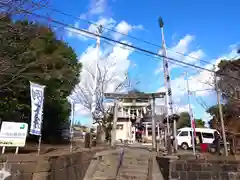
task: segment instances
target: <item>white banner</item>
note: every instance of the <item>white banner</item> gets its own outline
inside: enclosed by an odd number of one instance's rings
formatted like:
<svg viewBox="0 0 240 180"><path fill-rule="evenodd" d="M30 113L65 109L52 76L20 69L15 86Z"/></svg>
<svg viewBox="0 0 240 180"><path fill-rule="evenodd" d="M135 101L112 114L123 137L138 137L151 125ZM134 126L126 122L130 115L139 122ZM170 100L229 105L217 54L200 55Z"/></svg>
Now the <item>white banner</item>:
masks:
<svg viewBox="0 0 240 180"><path fill-rule="evenodd" d="M44 90L45 86L40 85L30 82L30 86L31 102L31 121L30 134L40 136L41 134L42 117L43 109L44 94Z"/></svg>
<svg viewBox="0 0 240 180"><path fill-rule="evenodd" d="M71 105L71 109L70 124L70 133L72 139L73 133L73 127L75 115L75 104L74 100L71 99L70 101Z"/></svg>

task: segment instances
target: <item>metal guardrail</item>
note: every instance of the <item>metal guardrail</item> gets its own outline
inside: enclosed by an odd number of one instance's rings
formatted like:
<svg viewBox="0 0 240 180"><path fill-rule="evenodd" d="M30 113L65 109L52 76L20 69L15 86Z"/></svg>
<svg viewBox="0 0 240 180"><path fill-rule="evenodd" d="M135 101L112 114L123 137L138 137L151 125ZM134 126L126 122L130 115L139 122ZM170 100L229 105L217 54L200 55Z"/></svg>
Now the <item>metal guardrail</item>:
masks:
<svg viewBox="0 0 240 180"><path fill-rule="evenodd" d="M118 163L116 175L117 176L120 168L122 164L125 151L124 147L123 149L122 147L120 150Z"/></svg>

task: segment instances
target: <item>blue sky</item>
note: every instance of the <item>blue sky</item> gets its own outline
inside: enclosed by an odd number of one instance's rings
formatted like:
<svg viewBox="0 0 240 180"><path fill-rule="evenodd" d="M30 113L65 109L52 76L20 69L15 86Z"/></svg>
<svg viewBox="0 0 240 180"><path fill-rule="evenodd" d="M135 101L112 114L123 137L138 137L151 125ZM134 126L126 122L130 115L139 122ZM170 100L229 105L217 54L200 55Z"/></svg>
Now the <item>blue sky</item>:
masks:
<svg viewBox="0 0 240 180"><path fill-rule="evenodd" d="M240 5L240 1L236 0L223 1L211 0L194 1L186 0L181 1L171 0L162 0L140 1L132 0L128 1L124 0L88 0L74 1L52 0L49 6L82 19L77 19L47 10L42 10L41 13L47 14L53 18L76 27L94 31L94 27L86 23L85 20L103 24L106 27L122 33L148 41L154 44L161 45L161 35L158 23L158 17L162 16L165 23L164 28L165 38L168 49L168 56L175 58L179 60L210 69L213 69L211 64L215 64L222 58L230 58L236 56L235 50L240 40L240 26L237 25L239 18L237 15ZM151 92L163 90L163 73L160 59L145 55L141 53L101 41L101 57L105 58L108 53L112 54L114 60L107 60L110 64L114 61L114 64L107 67L114 69L110 72L116 72L119 82L125 71L129 72L131 78L140 83L135 87L142 91ZM205 112L205 105L210 106L216 103L216 96L210 91L203 91L203 90L212 88L211 81L212 75L205 71L180 66L175 63L170 63L173 96L176 112L187 110L187 98L184 77L183 79L184 72L188 72L189 78L190 90L198 92L191 95L191 101L195 117L206 120L210 117ZM74 48L78 55L81 62L85 65L91 66L90 62L94 61L95 55L95 46L96 40L85 36L74 30L69 28L63 31L60 27L55 27L58 34ZM160 48L134 39L127 36L120 35L108 30L104 34L105 36L156 52L160 52ZM90 119L89 110L78 105L75 120L85 124L90 124ZM83 71L81 87L85 85L89 78ZM113 84L118 84L112 81L109 85L108 90L112 89ZM203 60L210 63L203 63L199 59ZM187 54L185 56L178 54L179 53Z"/></svg>

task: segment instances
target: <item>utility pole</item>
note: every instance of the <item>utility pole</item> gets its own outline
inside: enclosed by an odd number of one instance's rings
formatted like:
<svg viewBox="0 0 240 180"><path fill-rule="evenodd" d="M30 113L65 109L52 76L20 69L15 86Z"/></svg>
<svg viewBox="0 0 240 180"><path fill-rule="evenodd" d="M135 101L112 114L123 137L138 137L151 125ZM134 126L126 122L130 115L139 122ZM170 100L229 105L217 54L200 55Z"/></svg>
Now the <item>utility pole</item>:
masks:
<svg viewBox="0 0 240 180"><path fill-rule="evenodd" d="M170 139L170 130L169 119L168 106L168 102L167 97L166 95L164 99L165 101L165 109L164 113L166 114L167 124L167 134L169 137ZM166 88L166 84L165 82L165 86Z"/></svg>
<svg viewBox="0 0 240 180"><path fill-rule="evenodd" d="M91 107L92 119L94 123L95 114L96 106L97 97L98 81L98 75L99 77L98 72L99 68L98 64L100 56L100 36L97 36L96 38L97 42L96 47L96 59L95 66L96 64L95 69L95 76L93 82L93 87L92 102ZM103 31L103 26L101 25L97 27L97 34L100 35ZM96 128L100 131L102 131L102 127L100 125L99 128ZM98 118L100 117L97 117L97 119ZM101 132L96 132L99 133Z"/></svg>
<svg viewBox="0 0 240 180"><path fill-rule="evenodd" d="M71 140L70 145L70 152L72 152L73 137L74 135L73 126L75 115L75 103L73 100L71 104L72 108L72 112L70 113L72 113L71 117L70 132L70 137L71 139L70 142Z"/></svg>
<svg viewBox="0 0 240 180"><path fill-rule="evenodd" d="M71 153L72 152L72 148L73 140L74 132L73 127L75 116L75 102L70 96L68 99L69 103L70 101L71 108L70 123L69 129L70 137L70 145L69 149Z"/></svg>
<svg viewBox="0 0 240 180"><path fill-rule="evenodd" d="M93 114L96 108L96 97L97 99L96 94L97 89L98 77L98 73L99 75L98 71L99 69L98 64L100 56L100 38L98 35L96 38L97 42L96 47L96 56L95 71L95 75L93 85L93 90L92 105L91 111ZM98 26L97 30L97 34L99 34L100 35L103 31L103 26L101 25L99 26Z"/></svg>
<svg viewBox="0 0 240 180"><path fill-rule="evenodd" d="M167 97L167 103L168 107L167 112L167 116L169 115L168 112L168 108L171 116L173 113L173 109L172 92L171 87L170 76L168 66L168 59L166 58L167 56L166 45L164 35L163 27L164 25L163 20L160 16L159 20L160 30L161 28L162 42L163 57L163 61L164 77L165 77L164 79L166 91ZM173 142L174 148L174 152L177 152L178 144L177 145L176 132L176 119L174 119L173 122L173 130L174 144Z"/></svg>
<svg viewBox="0 0 240 180"><path fill-rule="evenodd" d="M228 156L228 149L227 144L225 131L225 127L223 117L222 106L220 100L220 91L218 85L217 79L217 75L215 71L214 76L215 85L217 96L218 106L220 118L221 126L223 140L224 146L224 150L225 156ZM214 65L214 70L216 69Z"/></svg>
<svg viewBox="0 0 240 180"><path fill-rule="evenodd" d="M190 96L189 83L188 78L188 74L186 71L186 82L187 86L188 100L189 110L190 120L192 132L192 145L194 157L196 155L195 142L194 134L195 130L194 131L193 123L195 123L194 121L192 109L191 107Z"/></svg>
<svg viewBox="0 0 240 180"><path fill-rule="evenodd" d="M118 115L118 100L114 100L114 113L113 122L111 134L111 147L115 147L116 143L116 130Z"/></svg>
<svg viewBox="0 0 240 180"><path fill-rule="evenodd" d="M152 146L153 150L156 150L156 125L155 110L155 98L153 94L152 99Z"/></svg>

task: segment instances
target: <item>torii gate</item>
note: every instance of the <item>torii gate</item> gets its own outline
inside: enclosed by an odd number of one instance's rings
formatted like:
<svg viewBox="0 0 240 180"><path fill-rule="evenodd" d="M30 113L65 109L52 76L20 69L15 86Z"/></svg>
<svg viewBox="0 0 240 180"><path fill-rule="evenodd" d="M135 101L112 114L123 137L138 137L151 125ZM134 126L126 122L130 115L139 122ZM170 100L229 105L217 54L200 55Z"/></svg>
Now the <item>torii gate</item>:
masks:
<svg viewBox="0 0 240 180"><path fill-rule="evenodd" d="M132 101L136 101L136 99L151 100L152 100L152 148L156 150L156 129L155 110L155 99L158 98L164 98L166 94L165 92L160 92L156 93L135 93L131 94L115 93L104 93L105 97L108 99L114 99L114 116L112 129L111 140L111 146L115 146L116 142L116 128L118 116L118 108L119 100L126 99L132 99Z"/></svg>

